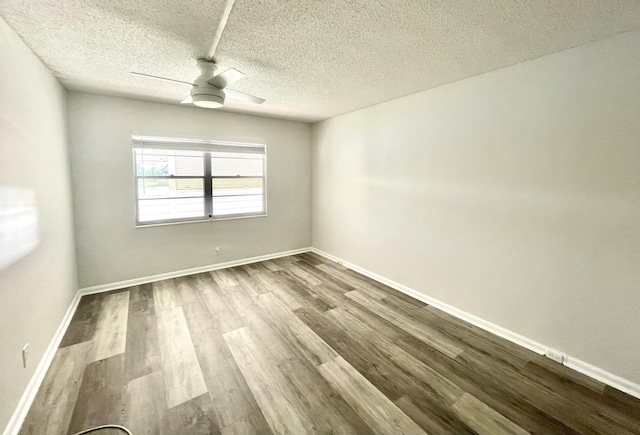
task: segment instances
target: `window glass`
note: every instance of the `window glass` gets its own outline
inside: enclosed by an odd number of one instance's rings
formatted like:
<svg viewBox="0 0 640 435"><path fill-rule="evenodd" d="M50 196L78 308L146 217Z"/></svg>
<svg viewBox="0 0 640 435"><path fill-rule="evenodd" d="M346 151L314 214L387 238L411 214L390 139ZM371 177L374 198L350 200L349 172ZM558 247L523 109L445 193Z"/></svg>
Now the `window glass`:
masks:
<svg viewBox="0 0 640 435"><path fill-rule="evenodd" d="M175 179L169 178L138 178L138 199L157 198L190 197L200 197L204 197L203 178L197 178Z"/></svg>
<svg viewBox="0 0 640 435"><path fill-rule="evenodd" d="M217 144L213 142L205 142L201 151L196 151L200 145L192 141L168 138L157 138L133 135L134 144L143 145L145 140L155 143L156 148L134 147L134 161L135 165L137 222L143 224L200 220L219 217L236 217L258 215L265 213L265 162L266 150L264 146L256 145L251 148L244 144ZM172 149L174 139L176 148ZM253 152L257 149L263 152Z"/></svg>
<svg viewBox="0 0 640 435"><path fill-rule="evenodd" d="M212 189L213 193L213 215L236 215L246 213L257 213L264 212L263 193L263 182L262 178L217 178L212 181L213 185Z"/></svg>
<svg viewBox="0 0 640 435"><path fill-rule="evenodd" d="M140 199L138 202L138 218L140 222L144 222L191 218L202 218L204 215L204 203L203 198L152 198L150 199Z"/></svg>
<svg viewBox="0 0 640 435"><path fill-rule="evenodd" d="M203 156L203 152L155 149L145 149L136 149L136 170L137 176L204 176Z"/></svg>
<svg viewBox="0 0 640 435"><path fill-rule="evenodd" d="M233 157L212 157L212 172L214 176L263 176L263 158Z"/></svg>

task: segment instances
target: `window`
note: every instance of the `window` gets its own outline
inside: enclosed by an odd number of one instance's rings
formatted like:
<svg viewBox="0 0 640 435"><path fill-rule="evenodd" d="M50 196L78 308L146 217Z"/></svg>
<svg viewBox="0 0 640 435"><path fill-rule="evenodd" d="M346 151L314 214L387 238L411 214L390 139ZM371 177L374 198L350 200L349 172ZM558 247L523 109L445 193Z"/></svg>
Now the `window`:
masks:
<svg viewBox="0 0 640 435"><path fill-rule="evenodd" d="M266 181L265 166L266 146L261 144L235 144L219 142L132 135L136 185L136 223L140 225L265 215L266 211Z"/></svg>

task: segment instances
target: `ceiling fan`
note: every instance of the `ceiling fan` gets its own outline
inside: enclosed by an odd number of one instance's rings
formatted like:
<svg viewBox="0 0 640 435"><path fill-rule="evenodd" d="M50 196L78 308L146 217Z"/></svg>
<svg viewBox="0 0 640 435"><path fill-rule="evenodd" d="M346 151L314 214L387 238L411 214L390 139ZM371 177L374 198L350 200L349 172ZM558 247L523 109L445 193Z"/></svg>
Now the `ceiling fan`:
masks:
<svg viewBox="0 0 640 435"><path fill-rule="evenodd" d="M208 108L219 108L224 105L225 97L260 104L264 103L265 99L254 96L233 90L227 88L228 86L245 77L245 74L233 68L227 70L215 76L216 65L213 56L221 37L232 9L235 0L226 0L224 9L211 46L206 57L197 60L197 64L201 74L191 83L142 73L132 72L135 75L157 79L187 84L192 86L190 95L180 102L183 104L193 104L199 107Z"/></svg>
<svg viewBox="0 0 640 435"><path fill-rule="evenodd" d="M219 108L224 105L225 97L259 104L263 103L265 99L230 89L226 87L245 77L245 74L233 68L227 70L215 76L215 64L212 60L202 59L198 59L197 64L200 70L200 74L192 83L140 73L132 72L135 75L157 79L187 84L192 86L190 95L180 102L183 104L193 104L199 107L208 108Z"/></svg>

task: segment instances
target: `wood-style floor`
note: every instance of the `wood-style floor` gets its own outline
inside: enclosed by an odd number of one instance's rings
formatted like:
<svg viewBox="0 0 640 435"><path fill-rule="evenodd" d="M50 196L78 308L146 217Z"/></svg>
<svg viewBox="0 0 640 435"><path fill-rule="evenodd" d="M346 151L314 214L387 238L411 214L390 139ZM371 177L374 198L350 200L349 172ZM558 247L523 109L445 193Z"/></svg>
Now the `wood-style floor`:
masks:
<svg viewBox="0 0 640 435"><path fill-rule="evenodd" d="M263 434L491 434L640 434L640 401L461 321L343 267L310 253L144 285L83 298L25 421L21 434L71 434L95 425L115 423L129 427L134 435Z"/></svg>

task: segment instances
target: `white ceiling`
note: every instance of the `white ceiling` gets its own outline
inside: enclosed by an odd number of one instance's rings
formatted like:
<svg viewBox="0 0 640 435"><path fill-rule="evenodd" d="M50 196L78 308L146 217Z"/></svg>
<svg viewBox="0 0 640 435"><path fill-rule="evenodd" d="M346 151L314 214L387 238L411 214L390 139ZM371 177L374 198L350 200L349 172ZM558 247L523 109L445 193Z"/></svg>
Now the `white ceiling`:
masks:
<svg viewBox="0 0 640 435"><path fill-rule="evenodd" d="M237 0L215 55L221 71L233 66L249 76L230 87L268 99L262 106L227 100L226 110L308 121L316 121L620 33L640 29L640 0L377 0ZM189 86L133 76L128 72L135 71L191 82L198 74L194 60L207 54L223 8L224 0L0 0L0 14L69 89L177 103L189 93Z"/></svg>

